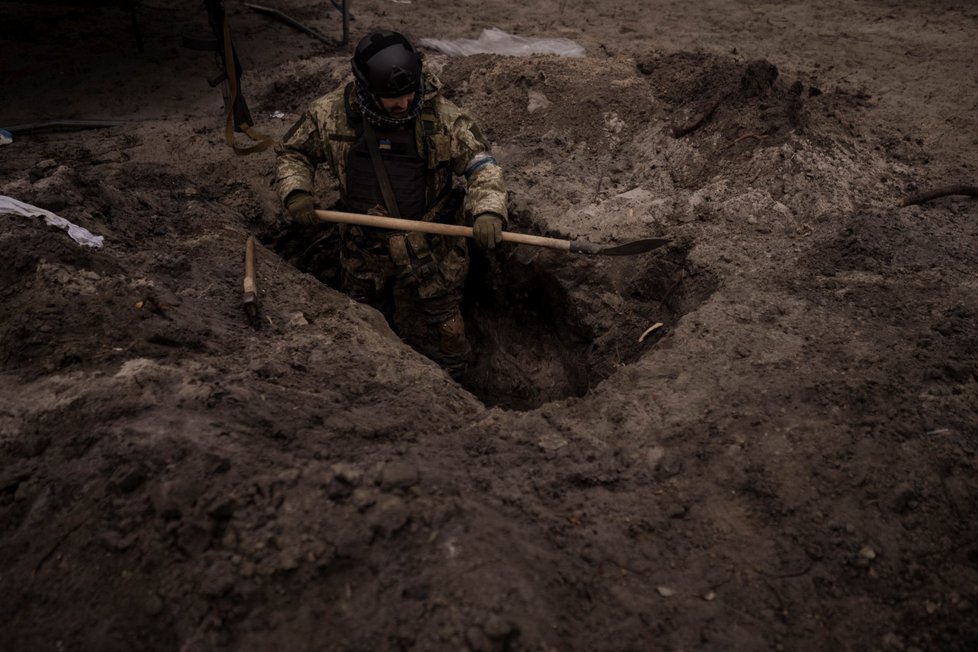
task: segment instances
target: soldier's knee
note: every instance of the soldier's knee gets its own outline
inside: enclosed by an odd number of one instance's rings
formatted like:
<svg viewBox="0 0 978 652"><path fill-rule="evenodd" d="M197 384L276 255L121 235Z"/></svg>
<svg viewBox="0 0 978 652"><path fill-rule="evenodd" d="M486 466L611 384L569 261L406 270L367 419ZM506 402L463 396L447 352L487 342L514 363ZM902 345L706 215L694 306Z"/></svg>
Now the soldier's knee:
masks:
<svg viewBox="0 0 978 652"><path fill-rule="evenodd" d="M443 354L450 356L463 356L468 354L469 350L469 345L465 333L464 322L461 313L456 313L446 320L438 324L437 328L439 335L440 349Z"/></svg>
<svg viewBox="0 0 978 652"><path fill-rule="evenodd" d="M438 361L449 373L456 380L460 380L466 369L471 349L465 334L464 321L460 313L456 313L449 318L441 322L437 326L439 344Z"/></svg>

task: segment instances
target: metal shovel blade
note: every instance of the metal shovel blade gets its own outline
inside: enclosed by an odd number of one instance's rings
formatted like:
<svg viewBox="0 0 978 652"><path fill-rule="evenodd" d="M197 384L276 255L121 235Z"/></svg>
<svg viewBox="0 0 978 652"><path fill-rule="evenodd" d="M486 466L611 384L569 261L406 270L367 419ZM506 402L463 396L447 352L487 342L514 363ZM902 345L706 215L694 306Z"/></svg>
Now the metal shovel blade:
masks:
<svg viewBox="0 0 978 652"><path fill-rule="evenodd" d="M622 256L635 255L651 251L669 243L670 239L656 238L652 238L633 241L620 245L605 247L591 243L570 241L570 251L581 253L599 255Z"/></svg>

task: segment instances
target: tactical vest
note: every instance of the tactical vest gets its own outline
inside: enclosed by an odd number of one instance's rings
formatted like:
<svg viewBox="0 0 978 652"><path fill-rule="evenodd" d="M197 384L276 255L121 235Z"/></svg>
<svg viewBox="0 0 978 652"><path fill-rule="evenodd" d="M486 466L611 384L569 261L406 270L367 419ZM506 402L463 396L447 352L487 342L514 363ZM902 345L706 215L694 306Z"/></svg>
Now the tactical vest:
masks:
<svg viewBox="0 0 978 652"><path fill-rule="evenodd" d="M433 109L425 103L417 119L402 129L375 129L381 158L386 168L400 214L403 218L429 221L437 218L452 190L451 160L448 134L441 132ZM347 161L346 194L342 201L350 211L365 213L379 205L386 205L371 159L363 124L364 116L353 108L350 98L356 95L351 83L344 94L348 122L356 134L356 139L350 148ZM461 202L453 201L456 206Z"/></svg>
<svg viewBox="0 0 978 652"><path fill-rule="evenodd" d="M380 155L387 172L400 216L407 219L420 219L427 210L426 183L427 161L418 154L416 145L414 123L407 127L391 130L376 130ZM378 205L385 206L380 184L376 175L367 142L368 135L361 130L349 151L345 202L351 211L365 214ZM394 213L388 206L388 212Z"/></svg>

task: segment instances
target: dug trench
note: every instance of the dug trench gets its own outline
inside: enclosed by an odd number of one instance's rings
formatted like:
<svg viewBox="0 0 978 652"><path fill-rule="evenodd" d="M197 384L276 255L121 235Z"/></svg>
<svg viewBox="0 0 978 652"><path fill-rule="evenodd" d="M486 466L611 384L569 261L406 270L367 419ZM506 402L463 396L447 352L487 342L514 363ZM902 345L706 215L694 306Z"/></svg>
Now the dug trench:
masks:
<svg viewBox="0 0 978 652"><path fill-rule="evenodd" d="M590 258L523 246L508 246L487 256L473 247L463 309L474 358L460 384L487 405L527 411L553 400L584 396L622 367L632 364L718 289L720 276L706 262L688 260L695 241L685 233L690 222L716 220L708 191L710 181L736 175L738 162L763 143L771 151L807 134L823 145L830 142L821 134L838 126L821 124L835 110L847 111L862 101L842 93L826 97L815 86L781 80L778 69L767 60L745 61L700 53L652 51L630 61L610 62L607 74L583 63L547 58L522 61L484 54L453 61L432 54L429 61L447 83L446 93L466 106L492 100L498 110L487 115L484 128L515 177L509 205L511 228L524 233L609 239L595 227L605 221L633 238L682 233L670 247L652 253L620 259L605 257ZM301 231L278 222L262 236L283 259L338 290L337 247L332 230ZM773 199L784 193L783 182L766 194L769 206L744 205L747 210L788 210ZM769 161L751 175L775 176L779 161ZM566 104L559 99L590 94L604 101ZM646 212L641 231L619 219ZM670 125L668 131L642 128L651 119ZM689 203L664 199L678 193L693 192ZM597 178L593 194L580 181ZM324 197L336 191L318 180ZM564 157L558 168L551 161L556 153Z"/></svg>
<svg viewBox="0 0 978 652"><path fill-rule="evenodd" d="M489 253L470 245L471 269L465 284L462 311L473 352L460 384L487 405L516 410L532 410L549 401L583 396L623 366L633 363L686 314L708 298L719 282L715 275L691 265L687 260L690 243L681 241L658 251L633 256L596 259L587 256L508 243ZM329 227L310 240L288 228L272 237L276 251L300 269L337 290L336 252ZM541 231L528 210L511 210L513 227L527 234Z"/></svg>

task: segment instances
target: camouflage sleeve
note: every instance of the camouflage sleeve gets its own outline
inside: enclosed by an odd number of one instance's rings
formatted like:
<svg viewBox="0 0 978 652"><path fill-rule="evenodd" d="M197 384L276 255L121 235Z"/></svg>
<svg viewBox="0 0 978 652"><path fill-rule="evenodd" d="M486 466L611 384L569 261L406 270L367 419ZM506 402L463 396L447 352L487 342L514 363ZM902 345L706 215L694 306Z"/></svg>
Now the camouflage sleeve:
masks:
<svg viewBox="0 0 978 652"><path fill-rule="evenodd" d="M505 226L507 214L507 197L502 170L489 150L489 146L475 122L467 113L456 108L452 128L452 165L454 174L465 179L466 185L465 214L469 220L483 213L494 213L502 218Z"/></svg>
<svg viewBox="0 0 978 652"><path fill-rule="evenodd" d="M327 153L322 140L316 119L311 111L306 111L283 137L281 142L276 145L276 166L277 188L280 199L284 202L290 193L297 190L313 193L315 169L318 165L327 161Z"/></svg>

